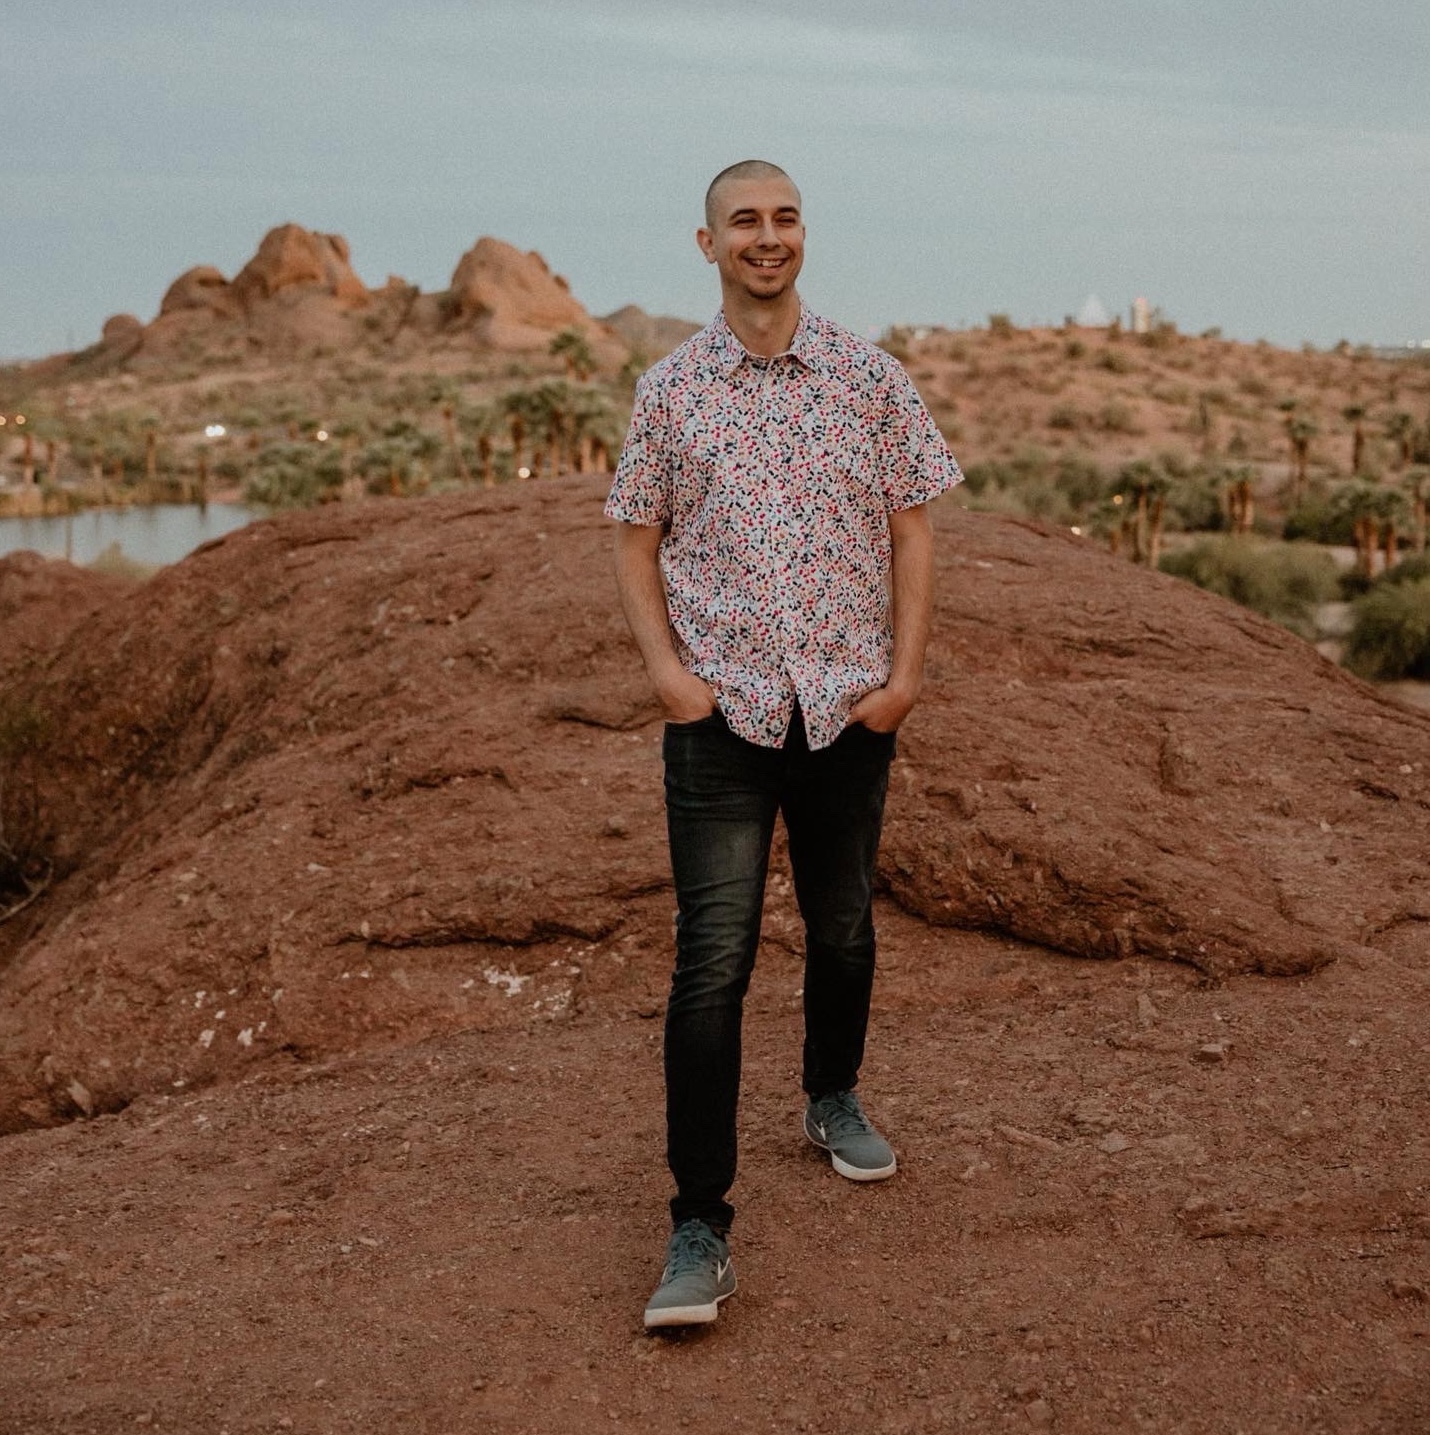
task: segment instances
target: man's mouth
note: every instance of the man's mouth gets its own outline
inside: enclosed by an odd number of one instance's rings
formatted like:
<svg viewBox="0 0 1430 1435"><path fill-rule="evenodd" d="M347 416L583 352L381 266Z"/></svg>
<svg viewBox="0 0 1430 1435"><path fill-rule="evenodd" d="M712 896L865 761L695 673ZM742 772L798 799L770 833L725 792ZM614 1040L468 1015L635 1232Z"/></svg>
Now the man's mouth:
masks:
<svg viewBox="0 0 1430 1435"><path fill-rule="evenodd" d="M745 261L756 267L772 269L780 267L786 262L784 257L766 258L750 257Z"/></svg>

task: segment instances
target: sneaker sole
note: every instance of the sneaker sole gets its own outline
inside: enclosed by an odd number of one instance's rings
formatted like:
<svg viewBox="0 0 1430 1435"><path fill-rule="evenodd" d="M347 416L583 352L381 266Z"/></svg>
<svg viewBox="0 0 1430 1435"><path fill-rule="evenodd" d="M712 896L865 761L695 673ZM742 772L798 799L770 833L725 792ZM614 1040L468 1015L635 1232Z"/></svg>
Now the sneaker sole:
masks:
<svg viewBox="0 0 1430 1435"><path fill-rule="evenodd" d="M886 1179L894 1175L897 1170L897 1158L893 1158L887 1166L876 1168L863 1168L854 1166L844 1161L830 1149L828 1145L812 1134L806 1121L802 1121L802 1127L808 1140L819 1149L826 1151L830 1156L834 1170L842 1176L853 1181L868 1182Z"/></svg>
<svg viewBox="0 0 1430 1435"><path fill-rule="evenodd" d="M853 1181L868 1182L886 1179L894 1175L897 1170L897 1159L891 1161L887 1166L879 1168L859 1168L845 1162L831 1151L830 1156L834 1170L842 1176Z"/></svg>
<svg viewBox="0 0 1430 1435"><path fill-rule="evenodd" d="M644 1315L644 1325L646 1329L652 1329L707 1324L712 1323L717 1319L720 1303L735 1293L735 1287L716 1296L715 1301L708 1304L666 1307L656 1310L647 1309Z"/></svg>

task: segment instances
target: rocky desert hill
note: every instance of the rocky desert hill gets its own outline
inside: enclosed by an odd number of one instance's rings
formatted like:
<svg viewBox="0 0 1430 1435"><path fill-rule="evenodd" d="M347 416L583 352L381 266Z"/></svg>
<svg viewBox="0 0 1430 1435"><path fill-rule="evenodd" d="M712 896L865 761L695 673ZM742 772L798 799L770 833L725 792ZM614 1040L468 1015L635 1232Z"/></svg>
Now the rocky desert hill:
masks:
<svg viewBox="0 0 1430 1435"><path fill-rule="evenodd" d="M0 561L0 679L6 727L6 831L50 885L0 929L0 1295L0 1429L80 1431L125 1428L578 1430L599 1410L613 1428L955 1429L1412 1430L1429 1415L1424 1243L1430 1226L1423 1005L1430 952L1430 718L1385 700L1278 627L1062 531L938 503L938 605L926 698L901 735L880 870L883 970L866 1090L901 1146L901 1176L884 1191L851 1191L795 1144L799 939L788 883L777 864L750 1016L739 1295L710 1336L656 1344L637 1332L661 1237L658 1032L672 915L659 786L659 728L614 600L601 483L574 478L429 499L337 505L252 525L135 587L23 555Z"/></svg>
<svg viewBox="0 0 1430 1435"><path fill-rule="evenodd" d="M245 528L132 590L21 554L0 564L8 722L32 721L6 796L35 795L30 847L56 875L44 899L0 930L0 1129L123 1106L139 1094L230 1075L285 1051L309 1059L460 1027L486 994L473 964L508 971L540 1001L579 1003L589 976L659 985L624 957L630 949L659 951L669 905L651 712L610 581L601 485L571 480L421 503L375 503ZM941 505L942 564L928 698L903 740L880 878L891 900L930 925L991 929L1079 957L1166 957L1205 973L1304 974L1373 945L1402 957L1430 950L1430 919L1420 887L1430 843L1430 722L1341 673L1284 631L1163 576L1133 570L1071 535L965 513ZM573 943L588 953L581 982L547 980Z"/></svg>

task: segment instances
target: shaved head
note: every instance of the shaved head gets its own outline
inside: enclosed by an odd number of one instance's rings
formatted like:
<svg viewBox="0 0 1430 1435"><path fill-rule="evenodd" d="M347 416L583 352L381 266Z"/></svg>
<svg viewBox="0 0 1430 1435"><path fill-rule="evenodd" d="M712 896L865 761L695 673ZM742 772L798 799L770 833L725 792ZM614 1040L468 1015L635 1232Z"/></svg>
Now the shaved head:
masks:
<svg viewBox="0 0 1430 1435"><path fill-rule="evenodd" d="M757 159L748 159L736 163L722 170L711 182L706 192L704 208L706 228L713 230L717 227L719 191L727 182L746 179L782 179L789 183L798 197L798 189L785 171L773 163Z"/></svg>

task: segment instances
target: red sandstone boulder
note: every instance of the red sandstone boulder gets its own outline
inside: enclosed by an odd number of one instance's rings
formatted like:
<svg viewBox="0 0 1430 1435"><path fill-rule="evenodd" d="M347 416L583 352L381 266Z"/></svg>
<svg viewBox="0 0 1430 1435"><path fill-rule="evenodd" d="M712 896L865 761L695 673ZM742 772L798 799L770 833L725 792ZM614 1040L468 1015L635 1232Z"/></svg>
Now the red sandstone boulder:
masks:
<svg viewBox="0 0 1430 1435"><path fill-rule="evenodd" d="M239 312L228 282L215 266L203 265L189 269L171 284L160 303L160 315L193 310L206 311L222 317L235 317Z"/></svg>
<svg viewBox="0 0 1430 1435"><path fill-rule="evenodd" d="M111 316L102 327L101 342L106 348L121 354L133 353L142 343L144 335L144 325L135 315L123 313Z"/></svg>
<svg viewBox="0 0 1430 1435"><path fill-rule="evenodd" d="M525 253L498 239L483 236L460 260L453 274L446 308L452 322L471 328L479 339L499 349L544 348L555 334L569 327L589 331L595 328L583 306L572 296L565 278L552 274L543 257L534 251Z"/></svg>
<svg viewBox="0 0 1430 1435"><path fill-rule="evenodd" d="M265 236L256 254L236 277L231 287L234 297L245 311L285 290L315 286L337 300L342 307L357 308L368 303L368 291L351 267L349 246L341 236L311 232L291 223L274 228Z"/></svg>

